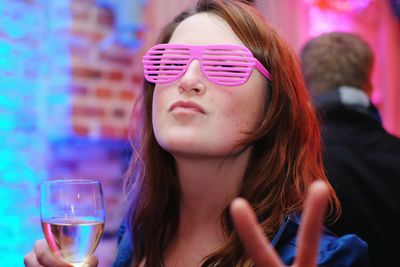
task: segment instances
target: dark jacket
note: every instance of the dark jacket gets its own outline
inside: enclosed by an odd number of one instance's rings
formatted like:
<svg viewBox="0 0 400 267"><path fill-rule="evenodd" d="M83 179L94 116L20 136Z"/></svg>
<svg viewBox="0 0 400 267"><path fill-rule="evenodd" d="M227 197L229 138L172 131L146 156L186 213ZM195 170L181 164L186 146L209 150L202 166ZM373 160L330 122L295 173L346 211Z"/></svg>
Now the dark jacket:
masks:
<svg viewBox="0 0 400 267"><path fill-rule="evenodd" d="M318 265L326 267L368 267L368 258L367 254L368 249L366 243L354 235L347 235L339 238L333 235L329 230L325 229L320 241L320 248L318 258ZM296 245L296 238L300 220L299 216L287 216L284 221L275 237L271 242L279 254L283 262L287 265L291 265L295 257ZM118 254L113 267L129 267L132 260L132 244L126 226L122 225L120 233Z"/></svg>
<svg viewBox="0 0 400 267"><path fill-rule="evenodd" d="M329 228L338 235L353 233L357 235L368 243L371 262L371 267L386 266L400 266L397 253L400 253L400 233L399 229L400 213L400 140L386 132L380 122L378 110L371 104L360 105L353 101L343 101L339 89L315 98L315 102L322 120L322 134L324 145L324 162L328 178L337 193L342 205L343 212L339 221Z"/></svg>

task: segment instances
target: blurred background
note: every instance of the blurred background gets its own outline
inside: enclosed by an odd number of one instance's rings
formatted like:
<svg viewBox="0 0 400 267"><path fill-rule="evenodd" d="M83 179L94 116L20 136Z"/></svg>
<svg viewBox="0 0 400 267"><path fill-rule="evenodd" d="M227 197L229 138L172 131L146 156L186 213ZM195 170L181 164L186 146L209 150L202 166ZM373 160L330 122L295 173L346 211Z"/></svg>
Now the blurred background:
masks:
<svg viewBox="0 0 400 267"><path fill-rule="evenodd" d="M142 81L141 55L154 41L162 26L181 10L196 1L187 0L0 0L0 252L0 266L23 266L23 257L33 246L35 240L43 238L40 224L39 197L39 186L42 180L68 178L97 179L102 181L106 200L107 218L105 232L96 253L100 259L100 266L111 266L115 254L117 229L124 213L122 190L122 176L126 168L130 154L128 130L134 131L137 118L132 109L141 89ZM400 137L400 0L259 0L254 2L297 52L310 37L326 32L339 30L359 33L371 45L376 55L373 101L381 112L385 129Z"/></svg>

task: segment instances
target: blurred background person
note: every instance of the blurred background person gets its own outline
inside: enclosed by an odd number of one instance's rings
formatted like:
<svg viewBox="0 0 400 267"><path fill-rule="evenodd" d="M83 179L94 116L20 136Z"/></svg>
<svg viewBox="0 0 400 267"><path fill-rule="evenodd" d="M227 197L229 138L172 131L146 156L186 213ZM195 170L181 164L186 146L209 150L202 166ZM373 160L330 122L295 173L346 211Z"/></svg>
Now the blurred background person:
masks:
<svg viewBox="0 0 400 267"><path fill-rule="evenodd" d="M400 197L398 190L400 183L400 140L387 132L382 126L379 112L370 100L373 89L371 78L374 60L374 55L367 43L355 34L340 32L331 32L310 40L301 51L301 62L304 78L307 86L312 95L322 122L322 133L324 144L324 160L327 176L337 193L342 205L342 217L330 228L337 234L355 233L368 243L371 266L396 266L396 254L400 249L398 238L400 234L398 224L400 216Z"/></svg>

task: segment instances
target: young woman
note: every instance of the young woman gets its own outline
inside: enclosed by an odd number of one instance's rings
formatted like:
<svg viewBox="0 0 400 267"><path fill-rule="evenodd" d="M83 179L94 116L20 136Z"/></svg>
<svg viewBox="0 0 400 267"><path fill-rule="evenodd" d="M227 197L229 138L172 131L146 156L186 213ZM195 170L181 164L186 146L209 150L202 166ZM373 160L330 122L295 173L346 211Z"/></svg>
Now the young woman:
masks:
<svg viewBox="0 0 400 267"><path fill-rule="evenodd" d="M234 227L229 208L232 201L239 196L250 203L260 224L262 234L271 241L284 264L292 264L296 255L296 234L299 223L299 217L307 190L314 181L326 181L321 160L318 125L301 77L298 65L291 50L254 7L245 1L223 0L199 0L194 9L183 12L165 27L156 45L148 50L143 60L145 77L144 96L143 131L137 144L126 184L129 200L129 213L120 238L120 249L114 266L252 266L254 261L261 266L280 266L280 260L260 234L260 229L243 199L236 200L232 207L233 218L248 249L248 255ZM311 244L300 244L298 267L311 266L309 262L329 266L356 266L364 263L366 244L353 235L337 238L325 232L318 244L325 202L329 200L331 213L340 209L335 194L326 183L314 185L304 230L300 242L315 239ZM50 266L33 252L26 259L26 263L32 258L44 266ZM41 243L35 249L48 255L46 246Z"/></svg>

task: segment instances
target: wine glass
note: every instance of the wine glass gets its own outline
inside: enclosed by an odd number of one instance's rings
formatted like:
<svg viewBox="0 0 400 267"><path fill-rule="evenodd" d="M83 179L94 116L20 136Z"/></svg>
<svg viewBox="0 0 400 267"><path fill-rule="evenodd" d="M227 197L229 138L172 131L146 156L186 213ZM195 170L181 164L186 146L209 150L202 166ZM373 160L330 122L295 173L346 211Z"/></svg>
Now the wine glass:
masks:
<svg viewBox="0 0 400 267"><path fill-rule="evenodd" d="M42 183L41 188L41 223L44 234L48 244L53 253L74 266L78 267L82 266L88 257L93 254L99 242L104 229L105 219L105 208L103 194L100 181L86 180L50 180Z"/></svg>

